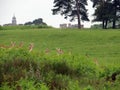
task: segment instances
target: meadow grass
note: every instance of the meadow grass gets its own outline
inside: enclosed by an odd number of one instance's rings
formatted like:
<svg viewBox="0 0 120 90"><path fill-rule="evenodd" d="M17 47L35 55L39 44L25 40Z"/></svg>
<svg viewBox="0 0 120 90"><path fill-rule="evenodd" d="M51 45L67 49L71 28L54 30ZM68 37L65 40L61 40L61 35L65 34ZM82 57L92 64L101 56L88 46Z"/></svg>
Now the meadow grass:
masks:
<svg viewBox="0 0 120 90"><path fill-rule="evenodd" d="M60 48L66 52L71 52L77 55L86 56L91 58L96 59L100 62L99 63L106 65L107 64L120 64L120 30L98 30L86 29L82 30L74 29L53 29L49 28L51 29L27 29L21 30L23 29L13 30L4 30L0 31L0 44L10 45L11 40L12 41L16 42L16 44L19 44L21 41L24 42L25 46L27 46L31 43L34 43L34 50L40 51L44 51L47 48L53 51L57 49L55 48Z"/></svg>

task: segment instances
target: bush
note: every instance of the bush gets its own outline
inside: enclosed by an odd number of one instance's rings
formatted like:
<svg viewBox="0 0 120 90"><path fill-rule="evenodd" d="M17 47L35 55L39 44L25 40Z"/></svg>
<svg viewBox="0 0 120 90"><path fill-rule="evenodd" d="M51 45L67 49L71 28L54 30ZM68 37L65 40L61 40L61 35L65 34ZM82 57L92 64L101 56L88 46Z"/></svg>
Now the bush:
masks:
<svg viewBox="0 0 120 90"><path fill-rule="evenodd" d="M24 49L16 49L18 48L14 49L16 48L10 49L0 48L0 84L5 83L3 82L7 82L9 85L16 84L14 83L22 78L26 78L26 77L30 78L34 78L38 79L36 75L39 70L37 62L34 61L34 57L30 54L28 50Z"/></svg>
<svg viewBox="0 0 120 90"><path fill-rule="evenodd" d="M105 66L102 71L100 75L100 77L106 78L105 79L106 81L110 81L113 82L117 80L118 78L116 77L120 75L120 66L116 66L110 65L109 66Z"/></svg>
<svg viewBox="0 0 120 90"><path fill-rule="evenodd" d="M93 90L93 88L101 89L102 90L104 88L111 88L111 82L113 82L113 79L114 74L116 74L116 76L114 78L116 78L116 80L114 80L115 85L112 87L117 88L118 85L119 87L120 79L120 70L119 66L115 66L101 67L100 65L96 65L94 61L88 58L79 56L70 55L66 53L58 55L57 53L51 53L47 54L42 52L33 52L35 51L30 52L27 49L23 48L0 48L0 88L1 90L6 89L13 90L17 89L17 90L21 89L38 90L77 90ZM82 86L82 85L86 85L87 86Z"/></svg>

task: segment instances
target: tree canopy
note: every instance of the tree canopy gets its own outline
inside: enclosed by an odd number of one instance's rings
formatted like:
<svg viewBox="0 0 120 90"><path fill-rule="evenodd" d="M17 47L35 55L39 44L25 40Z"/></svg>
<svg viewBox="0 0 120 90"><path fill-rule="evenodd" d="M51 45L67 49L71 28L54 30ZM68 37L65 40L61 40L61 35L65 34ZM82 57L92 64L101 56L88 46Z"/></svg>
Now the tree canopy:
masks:
<svg viewBox="0 0 120 90"><path fill-rule="evenodd" d="M63 16L64 16L65 19L69 18L71 22L72 21L76 19L78 20L78 28L81 28L81 21L89 21L88 15L86 7L88 5L87 1L89 0L54 0L54 8L52 9L53 15L59 14ZM94 19L93 21L97 22L98 21L102 22L102 26L104 29L108 28L108 23L112 23L112 28L116 28L117 24L120 24L117 22L120 22L120 0L91 0L93 3L93 8L95 8L95 13L93 14L95 18Z"/></svg>
<svg viewBox="0 0 120 90"><path fill-rule="evenodd" d="M108 22L112 23L110 22L114 23L112 24L112 28L116 28L116 22L119 21L120 17L120 0L91 0L93 3L93 7L96 7L94 15L95 17L96 18L92 21L102 21L103 26L102 24L103 28L107 28Z"/></svg>
<svg viewBox="0 0 120 90"><path fill-rule="evenodd" d="M69 16L70 20L71 21L72 21L76 19L78 20L78 28L81 28L81 20L85 21L89 21L87 13L87 10L85 6L87 5L87 0L54 0L54 8L52 9L53 13L53 15L58 14L64 15L64 17L66 20Z"/></svg>
<svg viewBox="0 0 120 90"><path fill-rule="evenodd" d="M46 23L44 23L42 18L39 18L32 21L33 22L30 21L25 23L25 25L46 25Z"/></svg>

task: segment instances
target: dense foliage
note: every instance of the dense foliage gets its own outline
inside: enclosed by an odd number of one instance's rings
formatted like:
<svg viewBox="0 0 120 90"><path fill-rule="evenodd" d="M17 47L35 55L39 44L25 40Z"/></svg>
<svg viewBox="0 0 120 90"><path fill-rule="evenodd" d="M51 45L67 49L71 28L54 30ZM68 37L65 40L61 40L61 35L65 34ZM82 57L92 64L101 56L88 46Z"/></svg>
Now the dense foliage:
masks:
<svg viewBox="0 0 120 90"><path fill-rule="evenodd" d="M119 90L120 78L120 67L118 66L102 66L96 61L91 59L84 56L76 56L70 53L61 53L62 50L55 50L57 51L52 53L48 51L48 50L44 52L39 52L31 51L30 53L29 49L13 46L15 47L1 47L0 50L0 89L3 90L27 90L76 90L113 90L114 87L116 89L114 90Z"/></svg>
<svg viewBox="0 0 120 90"><path fill-rule="evenodd" d="M120 20L120 0L90 0L95 4L92 6L96 7L94 15L95 17L94 21L101 21L103 25L102 24L103 29L109 28L108 27L108 23L111 23L112 21L112 28L119 28L120 24L119 22L120 22L119 18ZM118 20L118 24L117 22Z"/></svg>
<svg viewBox="0 0 120 90"><path fill-rule="evenodd" d="M43 25L46 26L44 25L48 26L47 25L44 21L43 23L43 19L41 18L39 18L32 21L33 22L30 21L25 23L24 25Z"/></svg>

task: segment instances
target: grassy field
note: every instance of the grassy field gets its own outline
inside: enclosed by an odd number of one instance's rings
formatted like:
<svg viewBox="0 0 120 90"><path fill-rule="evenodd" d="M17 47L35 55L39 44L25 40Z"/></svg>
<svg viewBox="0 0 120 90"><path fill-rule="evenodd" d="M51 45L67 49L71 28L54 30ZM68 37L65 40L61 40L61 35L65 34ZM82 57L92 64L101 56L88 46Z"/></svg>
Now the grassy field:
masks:
<svg viewBox="0 0 120 90"><path fill-rule="evenodd" d="M67 52L71 51L72 53L81 55L85 56L85 55L90 57L94 59L94 58L100 61L100 63L105 64L113 63L114 64L120 64L120 30L75 30L69 29L71 30L65 29L67 30L53 29L35 29L33 30L4 30L0 31L0 44L2 44L9 45L11 41L15 41L17 45L18 44L22 41L24 42L25 46L27 46L31 43L34 43L34 49L38 51L42 51L46 49L47 48L53 51L57 48L60 48L66 52Z"/></svg>

